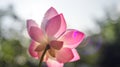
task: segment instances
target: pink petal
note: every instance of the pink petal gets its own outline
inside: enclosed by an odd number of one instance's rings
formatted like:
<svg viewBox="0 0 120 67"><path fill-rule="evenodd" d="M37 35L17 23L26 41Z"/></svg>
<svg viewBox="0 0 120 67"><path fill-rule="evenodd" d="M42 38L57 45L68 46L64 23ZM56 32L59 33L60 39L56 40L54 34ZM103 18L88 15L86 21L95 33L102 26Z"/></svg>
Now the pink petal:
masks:
<svg viewBox="0 0 120 67"><path fill-rule="evenodd" d="M38 59L38 53L35 51L33 50L35 49L37 45L35 41L31 41L31 43L29 47L29 52L31 56L37 59Z"/></svg>
<svg viewBox="0 0 120 67"><path fill-rule="evenodd" d="M80 59L80 57L76 49L72 49L72 52L74 56L72 60L69 61L71 62L76 61Z"/></svg>
<svg viewBox="0 0 120 67"><path fill-rule="evenodd" d="M38 27L38 26L34 20L30 19L28 20L27 21L27 29L28 33L30 29L32 26Z"/></svg>
<svg viewBox="0 0 120 67"><path fill-rule="evenodd" d="M40 59L43 52L42 50L40 51L36 51L36 48L41 44L39 43L38 43L32 40L30 45L29 48L29 54L36 59ZM45 55L43 61L46 61L48 57Z"/></svg>
<svg viewBox="0 0 120 67"><path fill-rule="evenodd" d="M63 63L59 63L59 62L53 59L49 58L47 61L47 63L48 67L63 67L64 64Z"/></svg>
<svg viewBox="0 0 120 67"><path fill-rule="evenodd" d="M58 15L49 20L45 28L45 30L47 34L50 38L55 37L53 38L58 38L64 31L65 33L66 27L66 23L62 14L61 14L59 15Z"/></svg>
<svg viewBox="0 0 120 67"><path fill-rule="evenodd" d="M76 30L70 29L68 30L61 36L60 41L63 41L64 43L64 47L75 48L79 45L84 38L85 37L84 33L81 32Z"/></svg>
<svg viewBox="0 0 120 67"><path fill-rule="evenodd" d="M51 48L52 46L53 48L58 50L62 48L63 44L63 42L61 41L51 41L50 44Z"/></svg>
<svg viewBox="0 0 120 67"><path fill-rule="evenodd" d="M69 48L64 48L60 49L57 53L56 51L56 57L57 61L59 61L61 63L65 63L70 61L74 56L71 49Z"/></svg>
<svg viewBox="0 0 120 67"><path fill-rule="evenodd" d="M45 49L45 45L40 45L42 44L38 45L35 49L35 51L39 52L44 50Z"/></svg>
<svg viewBox="0 0 120 67"><path fill-rule="evenodd" d="M57 15L58 15L57 11L52 7L50 8L49 8L45 14L45 15L43 19L43 21L41 25L41 29L42 27L44 31L45 29L45 27L47 23L47 21Z"/></svg>
<svg viewBox="0 0 120 67"><path fill-rule="evenodd" d="M41 42L43 41L44 35L41 29L37 27L33 27L33 25L30 29L29 34L32 39L40 43Z"/></svg>

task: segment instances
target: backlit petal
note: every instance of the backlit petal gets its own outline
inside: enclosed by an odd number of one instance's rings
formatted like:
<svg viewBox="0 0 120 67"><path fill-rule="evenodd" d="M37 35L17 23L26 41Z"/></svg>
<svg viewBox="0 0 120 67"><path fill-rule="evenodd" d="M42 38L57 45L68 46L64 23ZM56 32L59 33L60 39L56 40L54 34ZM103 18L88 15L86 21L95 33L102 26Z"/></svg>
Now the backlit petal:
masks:
<svg viewBox="0 0 120 67"><path fill-rule="evenodd" d="M61 41L51 41L50 44L51 47L58 50L62 48L63 44L63 42Z"/></svg>
<svg viewBox="0 0 120 67"><path fill-rule="evenodd" d="M44 50L45 49L45 45L40 45L42 44L38 45L35 49L35 51L39 52Z"/></svg>
<svg viewBox="0 0 120 67"><path fill-rule="evenodd" d="M27 29L28 33L30 29L32 26L38 27L38 26L34 20L30 19L28 20L27 21Z"/></svg>
<svg viewBox="0 0 120 67"><path fill-rule="evenodd" d="M40 43L41 42L43 41L44 35L41 29L37 27L31 27L29 33L30 37L34 40Z"/></svg>
<svg viewBox="0 0 120 67"><path fill-rule="evenodd" d="M64 47L75 48L80 44L84 37L85 36L84 33L81 32L73 29L71 29L67 30L60 38L60 41L63 41L64 43Z"/></svg>
<svg viewBox="0 0 120 67"><path fill-rule="evenodd" d="M35 50L35 49L37 45L35 41L31 41L31 43L29 47L29 52L31 56L37 59L38 59L38 54Z"/></svg>
<svg viewBox="0 0 120 67"><path fill-rule="evenodd" d="M33 40L32 39L30 46L29 47L29 51L30 55L36 59L40 59L43 52L43 50L41 49L37 49L40 48L40 43L36 42ZM46 61L48 57L45 55L43 61ZM43 46L42 44L41 47Z"/></svg>
<svg viewBox="0 0 120 67"><path fill-rule="evenodd" d="M72 49L72 52L74 56L72 60L69 61L71 62L76 61L80 59L80 57L76 49Z"/></svg>
<svg viewBox="0 0 120 67"><path fill-rule="evenodd" d="M50 8L49 8L45 14L44 18L43 19L43 23L42 21L41 27L44 31L45 29L45 27L47 23L47 21L57 15L58 15L57 11L52 7Z"/></svg>
<svg viewBox="0 0 120 67"><path fill-rule="evenodd" d="M63 63L59 63L59 62L53 59L49 58L47 61L47 63L48 67L63 67L64 64Z"/></svg>
<svg viewBox="0 0 120 67"><path fill-rule="evenodd" d="M56 57L57 61L59 61L61 63L65 63L70 61L74 56L71 49L69 48L64 48L60 49L57 53L56 51Z"/></svg>
<svg viewBox="0 0 120 67"><path fill-rule="evenodd" d="M65 33L66 27L66 23L62 14L60 14L56 16L49 20L45 28L45 30L47 34L50 38L54 37L55 38L59 37L64 31Z"/></svg>

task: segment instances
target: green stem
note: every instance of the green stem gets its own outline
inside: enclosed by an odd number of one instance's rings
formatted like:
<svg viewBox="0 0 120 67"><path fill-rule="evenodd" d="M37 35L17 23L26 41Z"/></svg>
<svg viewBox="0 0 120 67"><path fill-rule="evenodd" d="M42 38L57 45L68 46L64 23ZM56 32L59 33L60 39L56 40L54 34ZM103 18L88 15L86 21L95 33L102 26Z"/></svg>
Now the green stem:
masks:
<svg viewBox="0 0 120 67"><path fill-rule="evenodd" d="M40 59L39 66L40 67L41 67L42 63L44 57L46 52L47 52L47 50L51 48L49 47L51 46L47 45Z"/></svg>

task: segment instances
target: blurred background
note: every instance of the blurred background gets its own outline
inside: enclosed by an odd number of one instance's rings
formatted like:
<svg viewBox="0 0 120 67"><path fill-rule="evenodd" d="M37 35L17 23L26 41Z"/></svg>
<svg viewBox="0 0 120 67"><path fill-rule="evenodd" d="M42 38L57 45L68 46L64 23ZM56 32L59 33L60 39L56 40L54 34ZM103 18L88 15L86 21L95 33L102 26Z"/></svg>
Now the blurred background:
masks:
<svg viewBox="0 0 120 67"><path fill-rule="evenodd" d="M65 67L120 67L120 42L119 44L120 36L120 0L72 0L46 0L0 0L0 67L38 67L38 63L39 61L31 57L28 52L29 42L30 44L30 38L27 33L26 26L26 20L29 19L33 19L40 24L44 15L45 12L52 6L57 9L58 12L63 14L67 22L68 28L72 28L77 29L85 33L86 34L86 38L84 40L77 49L79 53L81 58L79 61L68 63L65 64ZM43 67L47 67L45 63L43 63Z"/></svg>

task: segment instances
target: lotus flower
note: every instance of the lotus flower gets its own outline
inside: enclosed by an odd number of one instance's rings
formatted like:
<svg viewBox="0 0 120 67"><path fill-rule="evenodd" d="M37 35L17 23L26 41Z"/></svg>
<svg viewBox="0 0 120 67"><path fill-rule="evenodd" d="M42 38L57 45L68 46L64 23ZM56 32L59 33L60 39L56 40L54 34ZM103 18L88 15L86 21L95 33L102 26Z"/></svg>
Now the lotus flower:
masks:
<svg viewBox="0 0 120 67"><path fill-rule="evenodd" d="M47 67L63 67L65 62L71 62L76 61L80 59L79 55L76 49L75 49L81 42L84 38L85 34L77 30L73 29L66 29L67 25L66 27L66 22L64 18L63 14L58 14L56 10L52 7L50 8L49 8L47 12L46 12L42 22L41 27L39 27L37 23L34 20L30 19L27 20L27 29L28 33L32 40L31 39L31 43L29 47L29 52L31 56L37 59L41 58L42 55L46 47L46 46L50 46L49 47L46 52L44 57L43 58L43 62L47 62L45 63L49 66Z"/></svg>

